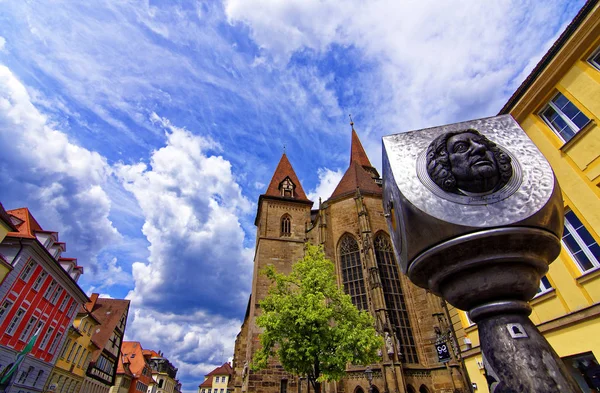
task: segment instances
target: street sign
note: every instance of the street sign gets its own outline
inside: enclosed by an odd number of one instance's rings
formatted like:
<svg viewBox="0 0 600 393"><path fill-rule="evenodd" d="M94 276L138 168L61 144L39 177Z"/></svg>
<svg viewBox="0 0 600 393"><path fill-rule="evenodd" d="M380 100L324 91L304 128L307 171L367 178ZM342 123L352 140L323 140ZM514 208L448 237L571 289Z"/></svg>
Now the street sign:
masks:
<svg viewBox="0 0 600 393"><path fill-rule="evenodd" d="M435 344L436 351L438 355L438 361L443 363L451 361L451 357L448 346L446 342L440 342Z"/></svg>

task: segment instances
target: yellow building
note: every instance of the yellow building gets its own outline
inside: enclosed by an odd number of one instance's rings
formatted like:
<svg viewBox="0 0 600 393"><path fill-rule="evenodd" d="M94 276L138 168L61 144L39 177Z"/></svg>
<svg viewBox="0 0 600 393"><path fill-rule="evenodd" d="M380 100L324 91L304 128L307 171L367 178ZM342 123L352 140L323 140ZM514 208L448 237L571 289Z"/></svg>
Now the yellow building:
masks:
<svg viewBox="0 0 600 393"><path fill-rule="evenodd" d="M91 339L94 330L99 323L90 312L80 307L73 323L69 329L67 337L46 386L45 391L52 392L71 392L76 393L80 392L83 380L93 351L100 349Z"/></svg>
<svg viewBox="0 0 600 393"><path fill-rule="evenodd" d="M600 4L595 0L586 3L573 21L503 108L499 114L511 114L550 162L562 189L565 208L565 228L562 253L550 266L549 271L542 280L538 294L531 302L533 311L530 317L560 356L584 392L600 390L600 257ZM476 326L470 324L465 313L460 313L467 337L462 337L463 354L471 379L477 386L476 392L488 392Z"/></svg>
<svg viewBox="0 0 600 393"><path fill-rule="evenodd" d="M0 243L4 239L8 232L15 231L16 229L13 224L8 214L0 202ZM4 280L4 279L12 269L12 267L4 258L0 253L0 285Z"/></svg>
<svg viewBox="0 0 600 393"><path fill-rule="evenodd" d="M198 393L229 393L230 391L228 387L233 371L231 365L228 363L224 363L222 366L218 367L205 376L205 380L198 388Z"/></svg>

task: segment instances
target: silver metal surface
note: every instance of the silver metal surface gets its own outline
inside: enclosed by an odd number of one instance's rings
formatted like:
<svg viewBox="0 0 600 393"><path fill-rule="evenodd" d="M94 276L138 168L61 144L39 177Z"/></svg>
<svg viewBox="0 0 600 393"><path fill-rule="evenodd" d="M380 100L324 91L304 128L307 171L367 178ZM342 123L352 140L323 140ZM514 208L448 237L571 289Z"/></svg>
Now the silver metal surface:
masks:
<svg viewBox="0 0 600 393"><path fill-rule="evenodd" d="M548 202L554 187L554 178L551 167L543 156L511 116L506 115L497 117L488 118L388 136L383 138L384 151L390 164L394 180L406 200L422 211L440 220L460 225L475 227L484 227L503 226L521 221L535 213ZM433 139L442 133L461 130L471 128L477 130L509 152L522 171L522 181L510 195L487 198L473 198L456 196L458 200L449 200L448 196L440 197L442 190L434 184L429 188L419 179L417 165L420 157ZM440 192L431 192L435 188ZM516 186L513 181L512 187Z"/></svg>

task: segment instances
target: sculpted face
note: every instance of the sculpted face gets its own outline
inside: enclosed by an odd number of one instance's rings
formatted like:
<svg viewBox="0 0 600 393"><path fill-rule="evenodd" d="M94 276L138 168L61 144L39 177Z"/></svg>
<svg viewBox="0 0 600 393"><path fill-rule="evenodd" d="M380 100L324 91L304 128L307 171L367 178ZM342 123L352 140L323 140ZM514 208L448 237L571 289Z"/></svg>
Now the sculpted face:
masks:
<svg viewBox="0 0 600 393"><path fill-rule="evenodd" d="M498 164L493 153L488 147L487 140L483 136L468 132L464 132L448 138L446 145L451 171L455 178L457 187L468 192L477 193L481 193L493 190L498 183L500 176L498 168Z"/></svg>
<svg viewBox="0 0 600 393"><path fill-rule="evenodd" d="M496 144L474 129L461 130L463 131L450 132L440 135L431 142L426 153L426 169L429 176L437 185L445 191L459 195L492 193L506 185L513 175L510 156Z"/></svg>

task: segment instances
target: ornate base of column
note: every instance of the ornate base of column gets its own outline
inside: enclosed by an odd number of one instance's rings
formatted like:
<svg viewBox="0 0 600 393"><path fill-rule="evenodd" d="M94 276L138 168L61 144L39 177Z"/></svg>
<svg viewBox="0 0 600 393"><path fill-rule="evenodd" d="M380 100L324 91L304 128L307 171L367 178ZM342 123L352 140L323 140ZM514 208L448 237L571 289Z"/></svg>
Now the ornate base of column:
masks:
<svg viewBox="0 0 600 393"><path fill-rule="evenodd" d="M470 313L471 318L477 323L483 358L491 393L581 393L580 389L566 368L563 362L528 317L532 310L527 303L518 301L507 301L490 303L474 308Z"/></svg>

